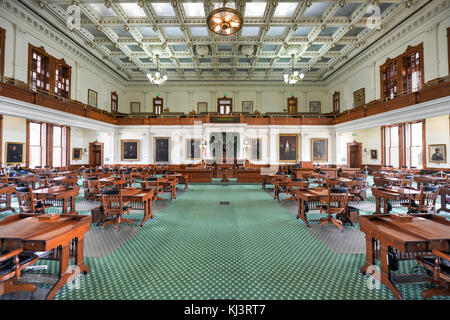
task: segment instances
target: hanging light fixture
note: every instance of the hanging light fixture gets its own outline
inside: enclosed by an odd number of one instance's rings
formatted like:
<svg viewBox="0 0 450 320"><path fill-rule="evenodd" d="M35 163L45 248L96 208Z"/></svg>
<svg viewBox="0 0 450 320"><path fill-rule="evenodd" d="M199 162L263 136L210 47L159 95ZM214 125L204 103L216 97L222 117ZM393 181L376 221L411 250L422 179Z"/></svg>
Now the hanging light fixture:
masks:
<svg viewBox="0 0 450 320"><path fill-rule="evenodd" d="M284 76L284 82L290 84L295 84L300 80L304 78L304 74L297 71L294 71L294 65L295 55L293 54L290 56L292 57L291 62L292 60L292 66L289 72L285 73Z"/></svg>
<svg viewBox="0 0 450 320"><path fill-rule="evenodd" d="M242 27L243 23L243 18L241 14L236 10L232 8L226 7L226 1L223 1L223 7L217 9L212 11L209 15L207 19L207 24L210 30L215 33L219 35L224 36L232 35L239 31Z"/></svg>
<svg viewBox="0 0 450 320"><path fill-rule="evenodd" d="M157 70L153 76L151 73L146 74L151 83L159 86L165 83L167 79L167 75L163 74L160 73L159 66L159 55L156 55L157 65Z"/></svg>

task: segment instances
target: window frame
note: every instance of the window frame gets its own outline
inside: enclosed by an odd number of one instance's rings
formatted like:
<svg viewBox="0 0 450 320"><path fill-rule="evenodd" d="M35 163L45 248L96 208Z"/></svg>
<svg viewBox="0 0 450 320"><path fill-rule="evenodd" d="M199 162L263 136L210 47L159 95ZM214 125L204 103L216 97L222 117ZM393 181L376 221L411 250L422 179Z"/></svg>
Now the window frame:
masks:
<svg viewBox="0 0 450 320"><path fill-rule="evenodd" d="M40 166L42 167L46 166L48 162L47 159L47 124L39 121L29 120L27 120L27 154L26 165L29 169L30 168L31 162L31 148L32 146L30 141L32 140L30 139L31 133L31 125L32 123L41 125L40 126Z"/></svg>
<svg viewBox="0 0 450 320"><path fill-rule="evenodd" d="M423 42L415 46L408 46L405 52L396 57L392 59L388 58L384 64L380 66L380 94L381 100L390 100L400 95L416 92L412 90L408 91L408 88L405 88L404 78L406 75L406 59L412 55L418 52L420 61L419 60L420 82L417 91L423 87L425 75L424 74L424 59ZM390 94L386 95L385 87L385 83L388 79L384 80L384 73L388 74L389 67L393 65L394 63L396 67L395 73L393 77L396 85L396 91L393 97L390 96Z"/></svg>
<svg viewBox="0 0 450 320"><path fill-rule="evenodd" d="M339 91L335 91L332 98L333 104L333 112L337 114L340 113L340 93Z"/></svg>
<svg viewBox="0 0 450 320"><path fill-rule="evenodd" d="M163 114L164 106L164 102L163 98L158 97L154 97L156 98L153 98L153 112L155 115L159 115ZM161 101L161 103L157 105L156 102L157 101ZM159 108L160 108L159 112L157 112Z"/></svg>
<svg viewBox="0 0 450 320"><path fill-rule="evenodd" d="M28 64L28 83L31 87L33 80L32 82L33 52L40 55L48 60L49 75L48 79L49 89L44 89L38 88L37 90L56 96L68 99L70 99L71 95L72 82L71 75L71 66L66 63L64 59L57 59L47 53L43 47L38 48L29 43ZM56 69L60 70L60 69L69 75L65 78L68 80L69 92L65 90L61 92L67 92L67 94L55 93L55 87L58 83L55 78L56 73ZM68 85L66 83L64 86Z"/></svg>
<svg viewBox="0 0 450 320"><path fill-rule="evenodd" d="M118 113L118 102L119 100L118 95L116 91L112 91L114 92L111 92L111 113Z"/></svg>

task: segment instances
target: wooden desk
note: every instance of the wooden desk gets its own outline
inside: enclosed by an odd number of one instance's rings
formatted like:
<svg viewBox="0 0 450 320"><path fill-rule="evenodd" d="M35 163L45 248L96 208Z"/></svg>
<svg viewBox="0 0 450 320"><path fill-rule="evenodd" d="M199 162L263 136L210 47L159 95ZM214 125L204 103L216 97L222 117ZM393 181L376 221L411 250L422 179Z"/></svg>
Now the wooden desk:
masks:
<svg viewBox="0 0 450 320"><path fill-rule="evenodd" d="M371 188L373 196L376 198L376 210L373 214L381 214L381 202L383 199L383 213L385 214L389 213L388 206L389 200L398 201L406 199L414 199L420 195L420 191L411 188L401 187L391 187L379 188L373 187Z"/></svg>
<svg viewBox="0 0 450 320"><path fill-rule="evenodd" d="M121 178L106 177L99 179L99 181L101 186L105 185L113 185L114 187L121 186L125 184L125 180L123 177Z"/></svg>
<svg viewBox="0 0 450 320"><path fill-rule="evenodd" d="M327 172L327 178L336 178L338 175L338 168L319 168L315 170L319 172Z"/></svg>
<svg viewBox="0 0 450 320"><path fill-rule="evenodd" d="M403 299L403 297L394 284L398 283L389 270L388 261L388 248L391 247L403 252L429 252L435 249L448 252L450 248L450 222L443 217L432 214L422 214L418 215L414 215L411 222L406 222L393 219L390 215L360 216L360 230L366 234L366 264L359 270L364 275L369 267L375 265L377 254L375 243L375 239L379 241L379 255L381 262L381 282L391 290L397 299Z"/></svg>
<svg viewBox="0 0 450 320"><path fill-rule="evenodd" d="M11 177L8 177L8 180L15 182L17 185L20 184L24 184L28 187L30 187L33 189L37 188L36 187L36 184L38 181L39 180L37 175L33 175L29 174L30 175L23 175Z"/></svg>
<svg viewBox="0 0 450 320"><path fill-rule="evenodd" d="M413 180L417 182L417 189L421 189L420 188L423 183L424 185L429 184L444 184L446 183L446 179L445 177L431 176L415 176Z"/></svg>
<svg viewBox="0 0 450 320"><path fill-rule="evenodd" d="M399 178L393 177L388 177L387 176L380 178L375 178L374 176L374 184L376 185L383 184L381 185L396 186L400 186L403 182L403 180Z"/></svg>
<svg viewBox="0 0 450 320"><path fill-rule="evenodd" d="M245 170L237 170L236 173L237 178L237 182L261 182L263 181L263 177L261 174L261 169L249 169Z"/></svg>
<svg viewBox="0 0 450 320"><path fill-rule="evenodd" d="M341 172L339 173L338 171L339 176L342 177L350 177L354 175L354 174L358 174L362 171L361 170L360 168L341 168Z"/></svg>
<svg viewBox="0 0 450 320"><path fill-rule="evenodd" d="M449 212L450 212L450 208L447 208L447 196L449 196L450 194L450 185L445 185L441 187L440 192L440 198L441 208L438 210L437 211L438 213L442 211Z"/></svg>
<svg viewBox="0 0 450 320"><path fill-rule="evenodd" d="M62 200L63 202L62 213L64 214L68 213L73 214L78 214L75 210L76 197L79 193L80 187L68 188L60 186L53 186L51 187L34 190L33 191L37 199L52 200ZM71 199L70 206L70 212L68 212L68 203L69 198Z"/></svg>
<svg viewBox="0 0 450 320"><path fill-rule="evenodd" d="M11 196L14 192L15 194L15 187L14 185L4 184L0 184L0 198L4 195L5 195L5 199L4 202L0 202L0 204L3 203L5 203L5 207L1 208L0 207L0 212L8 211L10 210L15 213L15 209L11 207Z"/></svg>
<svg viewBox="0 0 450 320"><path fill-rule="evenodd" d="M305 178L309 175L313 173L314 173L314 168L296 168L294 169L296 173L296 178Z"/></svg>
<svg viewBox="0 0 450 320"><path fill-rule="evenodd" d="M187 169L185 170L179 170L178 172L187 176L190 182L212 182L213 174L213 170L199 169Z"/></svg>
<svg viewBox="0 0 450 320"><path fill-rule="evenodd" d="M306 216L305 207L305 203L308 202L315 200L318 201L322 196L322 198L328 196L328 189L324 188L309 188L311 189L297 190L296 192L296 196L298 200L298 208L297 219L302 219L305 223L307 227L309 227L309 223Z"/></svg>
<svg viewBox="0 0 450 320"><path fill-rule="evenodd" d="M133 204L134 203L144 203L144 217L141 223L141 228L149 218L153 219L152 210L152 201L154 194L154 189L122 189L122 195L123 201L129 201Z"/></svg>
<svg viewBox="0 0 450 320"><path fill-rule="evenodd" d="M58 280L46 296L46 300L51 300L61 287L72 278L82 272L86 274L90 271L88 266L84 264L84 235L90 228L91 216L77 215L56 215L56 220L47 221L34 214L17 214L6 218L0 221L0 249L5 250L14 250L22 247L24 251L45 252L54 249L58 250L59 264L59 269ZM75 246L75 262L76 268L72 270L69 269L70 258L69 247L73 239ZM15 282L11 281L6 285L13 287L17 285Z"/></svg>
<svg viewBox="0 0 450 320"><path fill-rule="evenodd" d="M176 187L177 181L175 180L171 180L164 178L160 178L159 181L160 185L164 187L170 187L171 191L171 197L169 201L171 202L174 199L176 199Z"/></svg>

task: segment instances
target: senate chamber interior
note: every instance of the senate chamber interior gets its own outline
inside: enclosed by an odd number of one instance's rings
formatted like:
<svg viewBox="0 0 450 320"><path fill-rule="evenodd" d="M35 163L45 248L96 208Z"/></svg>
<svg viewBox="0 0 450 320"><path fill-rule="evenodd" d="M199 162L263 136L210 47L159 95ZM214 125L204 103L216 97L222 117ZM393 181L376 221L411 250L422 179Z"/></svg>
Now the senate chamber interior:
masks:
<svg viewBox="0 0 450 320"><path fill-rule="evenodd" d="M243 0L229 1L165 0L0 0L0 300L217 300L233 301L338 300L449 300L450 291L450 83L450 0ZM203 311L193 306L185 314Z"/></svg>

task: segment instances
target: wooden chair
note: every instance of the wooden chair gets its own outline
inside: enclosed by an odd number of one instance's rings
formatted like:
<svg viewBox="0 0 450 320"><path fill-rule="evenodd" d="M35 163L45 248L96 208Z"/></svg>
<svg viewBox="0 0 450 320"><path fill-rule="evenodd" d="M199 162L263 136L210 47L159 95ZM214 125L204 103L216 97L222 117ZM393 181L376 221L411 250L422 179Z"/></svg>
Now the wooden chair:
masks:
<svg viewBox="0 0 450 320"><path fill-rule="evenodd" d="M408 213L436 213L436 201L439 194L440 186L434 186L428 185L430 186L421 186L419 200L411 200L406 203L402 203L402 207L403 206L408 208Z"/></svg>
<svg viewBox="0 0 450 320"><path fill-rule="evenodd" d="M48 176L37 175L39 176L37 176L38 180L39 181L37 181L39 185L38 189L45 188L49 187L50 186Z"/></svg>
<svg viewBox="0 0 450 320"><path fill-rule="evenodd" d="M122 173L122 176L125 180L127 187L132 187L132 186L135 181L133 177L133 172L131 171L126 171Z"/></svg>
<svg viewBox="0 0 450 320"><path fill-rule="evenodd" d="M102 228L110 224L115 223L116 229L117 230L120 223L128 223L133 224L133 220L121 218L124 214L128 214L133 208L129 205L131 201L123 202L121 190L102 190L102 202L105 219L110 219L102 224Z"/></svg>
<svg viewBox="0 0 450 320"><path fill-rule="evenodd" d="M412 187L413 177L415 176L411 175L404 175L402 178L402 186L405 187Z"/></svg>
<svg viewBox="0 0 450 320"><path fill-rule="evenodd" d="M430 283L440 285L436 288L432 288L424 290L422 294L425 299L429 298L436 295L443 296L450 296L450 255L446 253L436 250L432 250L432 255L422 255L416 257L416 261L426 269L432 272L433 276L429 278Z"/></svg>
<svg viewBox="0 0 450 320"><path fill-rule="evenodd" d="M101 186L98 177L87 177L87 187L88 185L87 193L85 193L85 198L88 200L92 198L101 193Z"/></svg>
<svg viewBox="0 0 450 320"><path fill-rule="evenodd" d="M350 189L350 194L357 199L358 204L360 200L365 200L366 196L365 192L366 190L365 181L363 177L360 177L354 176L351 182Z"/></svg>
<svg viewBox="0 0 450 320"><path fill-rule="evenodd" d="M291 181L287 184L286 189L286 193L287 193L291 195L290 199L289 197L283 200L288 200L297 201L298 200L296 196L296 191L304 189L308 187L309 183L306 179L300 178L291 178Z"/></svg>
<svg viewBox="0 0 450 320"><path fill-rule="evenodd" d="M0 251L0 295L11 293L19 291L26 291L33 292L38 288L33 284L21 284L17 283L21 276L21 273L23 269L28 267L35 263L38 259L38 256L32 252L23 252L23 248L10 251Z"/></svg>
<svg viewBox="0 0 450 320"><path fill-rule="evenodd" d="M148 178L147 178L141 182L141 186L148 189L153 189L154 191L153 203L157 202L155 201L158 200L165 200L158 195L162 195L164 191L159 179L155 177L150 177Z"/></svg>
<svg viewBox="0 0 450 320"><path fill-rule="evenodd" d="M17 187L15 192L19 205L20 213L36 213L41 214L45 213L45 209L53 206L53 205L40 200L35 200L34 195L31 188L25 187Z"/></svg>
<svg viewBox="0 0 450 320"><path fill-rule="evenodd" d="M346 214L347 214L348 194L348 188L329 188L327 198L324 200L320 200L321 204L319 207L320 213L327 213L328 217L320 219L320 227L327 223L331 223L335 225L343 232L343 226L342 219L338 219Z"/></svg>

